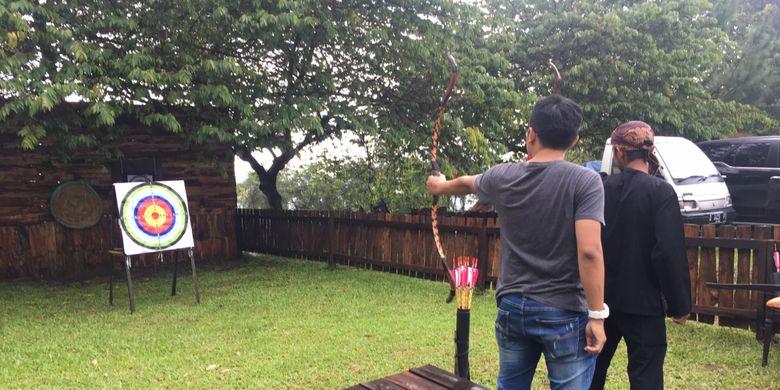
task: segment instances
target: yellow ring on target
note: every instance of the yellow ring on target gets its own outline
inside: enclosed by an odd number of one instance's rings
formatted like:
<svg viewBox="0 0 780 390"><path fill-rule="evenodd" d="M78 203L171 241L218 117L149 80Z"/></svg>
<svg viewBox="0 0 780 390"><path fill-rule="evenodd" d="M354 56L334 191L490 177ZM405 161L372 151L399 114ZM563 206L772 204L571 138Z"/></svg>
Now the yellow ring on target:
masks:
<svg viewBox="0 0 780 390"><path fill-rule="evenodd" d="M150 205L144 212L144 218L147 224L152 227L158 227L162 225L166 222L167 215L164 209L159 206L155 205ZM155 212L157 214L157 218L154 217Z"/></svg>

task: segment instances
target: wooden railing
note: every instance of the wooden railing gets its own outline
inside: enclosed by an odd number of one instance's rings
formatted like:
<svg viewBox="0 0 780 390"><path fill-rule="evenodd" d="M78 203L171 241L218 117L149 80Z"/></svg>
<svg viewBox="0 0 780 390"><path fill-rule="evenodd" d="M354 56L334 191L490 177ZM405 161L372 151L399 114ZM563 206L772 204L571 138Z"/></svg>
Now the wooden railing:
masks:
<svg viewBox="0 0 780 390"><path fill-rule="evenodd" d="M431 232L430 217L427 213L411 215L397 215L378 213L303 211L279 211L239 209L237 220L238 245L240 250L319 260L436 280L444 280L445 275L439 263ZM741 327L754 326L763 316L766 297L761 292L718 290L707 287L705 282L736 283L764 283L771 269L772 237L780 237L780 227L745 225L734 226L686 225L685 229L692 289L694 320L713 324L717 315L719 325ZM479 258L480 277L479 286L485 288L494 287L500 266L499 247L500 226L495 213L457 214L439 213L442 244L448 257L470 256Z"/></svg>

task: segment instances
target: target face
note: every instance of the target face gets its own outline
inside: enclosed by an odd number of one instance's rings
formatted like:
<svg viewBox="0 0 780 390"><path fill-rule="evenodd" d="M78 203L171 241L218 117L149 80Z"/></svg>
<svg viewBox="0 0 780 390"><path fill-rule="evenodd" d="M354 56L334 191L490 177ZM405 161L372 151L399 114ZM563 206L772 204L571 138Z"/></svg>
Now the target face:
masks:
<svg viewBox="0 0 780 390"><path fill-rule="evenodd" d="M193 246L192 234L188 214L188 208L183 181L169 181L171 182L133 183L115 183L125 252L127 254L145 253L191 247Z"/></svg>

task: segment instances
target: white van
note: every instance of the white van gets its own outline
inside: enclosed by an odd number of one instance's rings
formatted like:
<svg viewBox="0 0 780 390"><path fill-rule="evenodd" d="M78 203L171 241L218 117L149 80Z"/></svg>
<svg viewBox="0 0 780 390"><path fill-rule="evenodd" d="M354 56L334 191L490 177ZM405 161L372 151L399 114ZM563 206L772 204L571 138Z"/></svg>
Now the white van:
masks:
<svg viewBox="0 0 780 390"><path fill-rule="evenodd" d="M657 176L663 179L673 187L677 195L681 213L684 222L697 224L718 223L729 223L734 220L735 215L730 194L724 180L710 159L693 142L681 137L670 137L656 136L655 141L655 154L660 163L660 169ZM604 150L601 165L601 172L608 174L620 172L613 159L611 141L607 139Z"/></svg>

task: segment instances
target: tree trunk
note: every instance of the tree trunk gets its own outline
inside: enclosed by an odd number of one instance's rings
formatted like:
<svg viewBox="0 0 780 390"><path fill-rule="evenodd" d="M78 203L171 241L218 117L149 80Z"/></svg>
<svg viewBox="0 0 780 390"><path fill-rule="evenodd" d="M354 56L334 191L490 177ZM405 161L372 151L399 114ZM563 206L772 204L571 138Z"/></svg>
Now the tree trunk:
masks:
<svg viewBox="0 0 780 390"><path fill-rule="evenodd" d="M282 197L277 188L277 177L278 171L271 171L274 173L265 172L259 175L260 181L259 188L266 197L268 201L270 208L274 210L283 210Z"/></svg>
<svg viewBox="0 0 780 390"><path fill-rule="evenodd" d="M270 208L276 210L282 210L283 206L283 199L277 188L277 178L280 171L305 147L311 144L316 144L333 134L338 132L342 129L338 124L334 127L328 127L329 119L328 115L320 118L324 131L320 133L311 133L307 134L303 141L295 145L292 144L291 133L288 129L285 135L285 139L288 143L288 147L283 149L281 155L275 155L271 166L267 169L260 164L251 154L251 151L247 149L242 150L237 153L240 158L249 163L252 168L258 175L260 182L259 189L267 198Z"/></svg>
<svg viewBox="0 0 780 390"><path fill-rule="evenodd" d="M373 212L389 213L389 209L385 199L380 199L377 203L372 205L371 207Z"/></svg>
<svg viewBox="0 0 780 390"><path fill-rule="evenodd" d="M294 154L290 153L285 153L280 156L276 156L270 168L266 169L252 156L250 152L245 150L237 154L243 160L249 163L252 168L258 176L260 183L258 187L262 193L266 196L270 208L276 210L283 210L282 197L277 188L277 178L279 173L292 158Z"/></svg>

